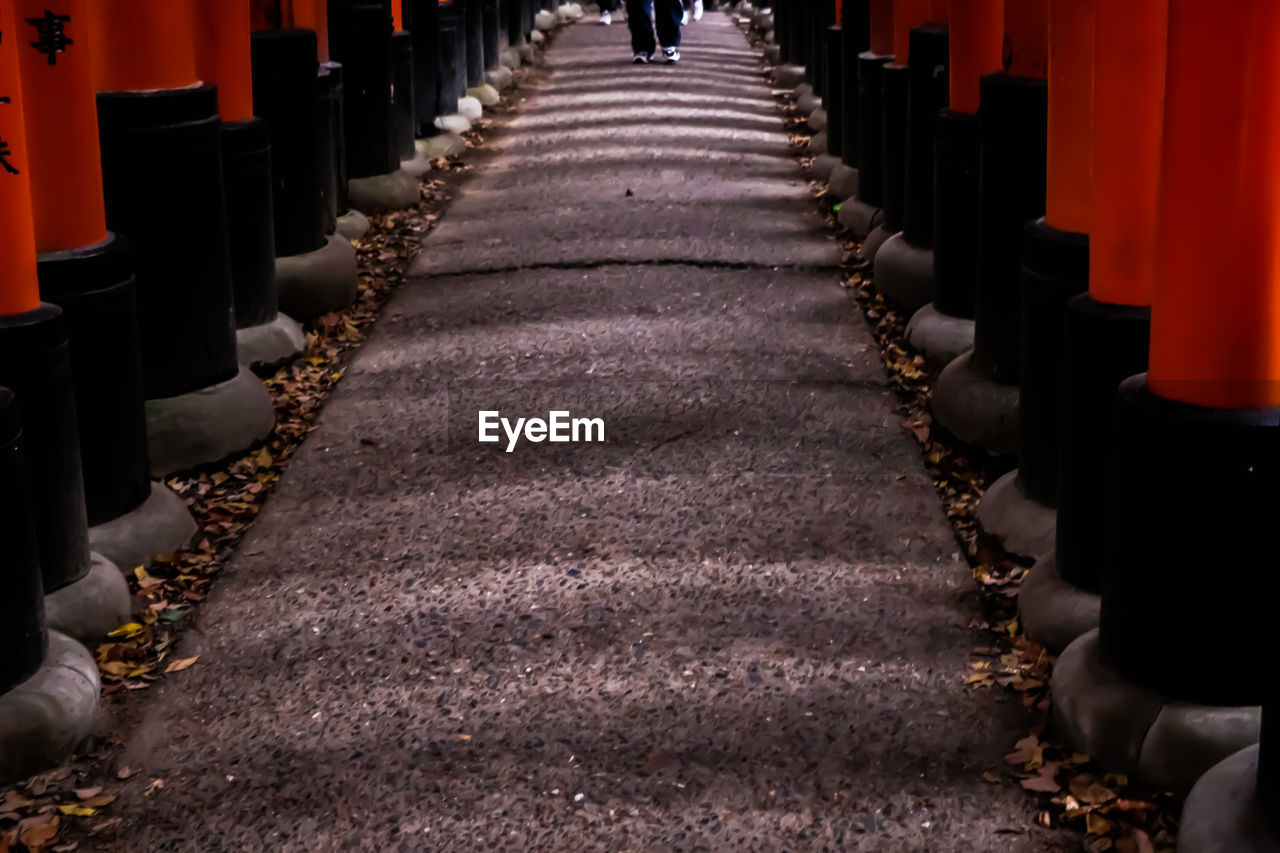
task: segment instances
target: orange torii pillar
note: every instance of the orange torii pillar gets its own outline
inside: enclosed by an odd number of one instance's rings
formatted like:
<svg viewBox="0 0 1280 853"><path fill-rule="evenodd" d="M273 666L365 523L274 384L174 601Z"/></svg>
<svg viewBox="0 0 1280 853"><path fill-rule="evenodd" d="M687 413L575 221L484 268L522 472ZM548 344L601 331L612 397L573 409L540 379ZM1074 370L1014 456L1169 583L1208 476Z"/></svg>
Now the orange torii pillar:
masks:
<svg viewBox="0 0 1280 853"><path fill-rule="evenodd" d="M1155 253L1165 70L1168 0L1131 0L1125 3L1096 4L1093 160L1094 195L1089 253L1089 291L1068 302L1062 388L1058 508L1054 552L1038 561L1018 598L1024 626L1031 637L1059 651L1081 634L1097 626L1104 557L1110 462L1113 450L1112 421L1116 387L1125 378L1146 369Z"/></svg>
<svg viewBox="0 0 1280 853"><path fill-rule="evenodd" d="M61 586L57 603L93 601L92 589L75 582L89 571L88 551L75 410L65 328L60 308L40 301L30 179L30 147L25 128L18 51L42 49L56 60L60 48L68 45L63 21L54 21L43 34L16 13L12 0L0 0L0 277L0 405L0 530L5 535L0 566L0 638L6 643L0 658L0 779L21 779L61 760L89 734L100 688L94 659L82 645L57 632L46 632L42 575Z"/></svg>
<svg viewBox="0 0 1280 853"><path fill-rule="evenodd" d="M869 48L857 56L857 188L856 197L843 201L837 212L839 223L850 231L857 240L865 239L883 218L884 190L884 77L886 65L893 60L894 18L893 0L869 0L868 20Z"/></svg>
<svg viewBox="0 0 1280 853"><path fill-rule="evenodd" d="M255 370L269 370L301 354L305 347L305 335L295 320L279 311L273 200L273 139L266 122L254 115L253 73L250 46L250 0L194 0L196 73L204 83L216 86L222 126L223 178L232 276L238 359ZM280 152L282 158L290 155L287 149Z"/></svg>
<svg viewBox="0 0 1280 853"><path fill-rule="evenodd" d="M1280 118L1280 5L1268 0L1240 0L1225 11L1217 0L1170 0L1148 372L1124 379L1116 395L1114 447L1107 518L1099 631L1085 634L1067 647L1054 670L1054 711L1078 747L1109 767L1172 790L1186 790L1209 766L1258 740L1259 706L1273 689L1270 673L1258 674L1258 656L1273 647L1275 607L1272 589L1280 475ZM1102 690L1109 697L1104 704L1089 700Z"/></svg>
<svg viewBox="0 0 1280 853"><path fill-rule="evenodd" d="M154 554L181 548L196 530L187 507L163 484L150 479L133 269L126 240L106 229L92 61L93 40L88 17L89 0L63 0L56 13L65 43L58 49L33 50L21 43L18 50L22 79L41 297L62 308L70 345L89 536L93 549L125 569L149 561ZM20 20L48 23L51 12L45 0L13 0ZM127 588L120 582L118 608L106 615L109 621L129 613Z"/></svg>
<svg viewBox="0 0 1280 853"><path fill-rule="evenodd" d="M130 615L128 590L118 569L104 560L95 563L90 553L77 412L76 383L68 335L69 323L61 306L41 301L36 241L47 234L52 193L67 192L77 197L81 163L56 163L72 176L53 187L41 180L38 205L32 198L37 171L45 179L48 151L38 149L48 141L42 127L27 122L27 105L49 109L62 105L36 103L51 94L37 84L24 85L22 68L35 58L42 68L75 73L66 53L76 48L72 14L25 8L23 3L4 0L0 79L0 191L5 219L0 245L0 360L0 384L14 391L25 433L27 499L31 505L45 593L59 593L52 626L81 637L99 636ZM90 212L67 224L63 234L105 238L99 204L98 220ZM92 349L79 349L79 358L97 358ZM127 376L114 390L129 393ZM107 424L102 431L111 436L115 425Z"/></svg>
<svg viewBox="0 0 1280 853"><path fill-rule="evenodd" d="M907 340L932 363L945 365L972 347L974 309L977 289L980 132L978 116L981 78L1002 70L1005 0L951 0L949 14L949 67L950 105L936 117L935 129L933 267L934 301L916 311L907 327Z"/></svg>
<svg viewBox="0 0 1280 853"><path fill-rule="evenodd" d="M127 235L133 250L151 468L156 477L215 461L244 450L270 433L274 425L274 407L264 385L237 361L231 269L222 170L222 136L217 87L198 82L195 62L193 0L97 0L89 5L108 227Z"/></svg>
<svg viewBox="0 0 1280 853"><path fill-rule="evenodd" d="M886 135L886 200L883 227L888 236L879 250L863 245L863 257L874 257L876 290L911 315L933 300L934 293L933 250L934 226L935 143L937 115L949 105L948 67L949 41L946 4L932 3L926 8L926 22L912 25L908 35L909 50L906 63L900 56L886 68L886 130L899 124L889 120L889 110L901 111L905 120L901 122L903 137L900 142ZM888 156L889 152L901 149L901 159ZM905 91L893 91L906 77ZM874 243L874 234L867 242Z"/></svg>
<svg viewBox="0 0 1280 853"><path fill-rule="evenodd" d="M912 37L913 31L929 22L932 6L930 0L893 0L893 58L882 69L882 157L883 215L864 242L860 251L863 257L873 260L885 240L902 229L904 216L910 98L911 87L910 52L915 43ZM941 36L943 47L941 64L945 65L945 28ZM926 61L939 59L931 50ZM945 75L939 83L945 86Z"/></svg>
<svg viewBox="0 0 1280 853"><path fill-rule="evenodd" d="M1005 0L1004 71L981 77L979 115L981 134L977 285L973 350L956 358L942 371L936 383L931 408L935 420L957 438L1001 456L1015 456L1018 445L1018 404L1021 349L1021 267L1025 225L1045 214L1047 110L1048 0Z"/></svg>
<svg viewBox="0 0 1280 853"><path fill-rule="evenodd" d="M1056 522L1067 302L1088 288L1089 238L1093 207L1093 115L1095 0L1050 0L1046 215L1029 223L1024 231L1022 273L1018 468L993 482L978 506L978 517L986 533L1003 542L1008 551L1035 558L1053 551Z"/></svg>

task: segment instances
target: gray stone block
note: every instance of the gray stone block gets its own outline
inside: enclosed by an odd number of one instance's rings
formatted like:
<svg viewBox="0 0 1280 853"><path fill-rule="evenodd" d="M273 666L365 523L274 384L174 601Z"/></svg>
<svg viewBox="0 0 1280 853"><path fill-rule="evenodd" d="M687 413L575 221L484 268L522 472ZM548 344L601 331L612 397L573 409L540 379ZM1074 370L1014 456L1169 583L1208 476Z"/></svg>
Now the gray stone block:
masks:
<svg viewBox="0 0 1280 853"><path fill-rule="evenodd" d="M496 67L485 72L485 79L487 84L497 92L501 92L510 88L513 82L513 76L511 70L505 66L500 64Z"/></svg>
<svg viewBox="0 0 1280 853"><path fill-rule="evenodd" d="M827 153L827 141L828 137L826 131L822 131L811 137L808 147L809 153L815 156Z"/></svg>
<svg viewBox="0 0 1280 853"><path fill-rule="evenodd" d="M776 44L769 44L764 47L763 53L763 57L766 62L771 64L775 64L780 61L780 46Z"/></svg>
<svg viewBox="0 0 1280 853"><path fill-rule="evenodd" d="M522 57L518 49L514 48L506 48L501 51L499 61L502 66L512 70L519 68L523 63Z"/></svg>
<svg viewBox="0 0 1280 853"><path fill-rule="evenodd" d="M479 86L469 87L467 90L467 97L475 99L483 107L491 107L497 105L500 101L500 95L498 89L487 82ZM475 118L480 118L478 114Z"/></svg>
<svg viewBox="0 0 1280 853"><path fill-rule="evenodd" d="M849 230L854 238L860 240L865 240L883 219L883 212L881 208L872 206L855 197L844 201L837 216L839 224Z"/></svg>
<svg viewBox="0 0 1280 853"><path fill-rule="evenodd" d="M447 133L456 135L465 133L470 131L472 124L471 118L459 112L443 116L438 116L435 121L435 124L438 129Z"/></svg>
<svg viewBox="0 0 1280 853"><path fill-rule="evenodd" d="M68 758L90 734L99 699L100 685L98 669L90 653L75 640L56 632L50 632L48 649L44 665L33 677L0 696L0 784L20 780Z"/></svg>
<svg viewBox="0 0 1280 853"><path fill-rule="evenodd" d="M1280 840L1270 831L1256 793L1259 747L1253 744L1213 765L1195 784L1185 802L1181 817L1176 853L1280 853Z"/></svg>
<svg viewBox="0 0 1280 853"><path fill-rule="evenodd" d="M803 115L810 116L822 106L820 98L814 94L811 86L807 83L803 83L795 89L797 111Z"/></svg>
<svg viewBox="0 0 1280 853"><path fill-rule="evenodd" d="M483 114L483 104L474 96L470 94L471 90L469 88L467 96L463 97L458 100L458 112L465 116L473 122L481 118Z"/></svg>
<svg viewBox="0 0 1280 853"><path fill-rule="evenodd" d="M273 401L265 386L248 368L242 367L236 376L224 382L179 396L145 401L152 477L160 478L204 464L216 462L246 450L269 435L274 427L275 417Z"/></svg>
<svg viewBox="0 0 1280 853"><path fill-rule="evenodd" d="M301 255L276 259L279 309L292 317L304 322L334 311L341 310L353 304L357 295L357 262L354 247L342 236L336 234L327 238L325 246L319 250Z"/></svg>
<svg viewBox="0 0 1280 853"><path fill-rule="evenodd" d="M546 41L546 38L543 31L536 29L530 33L530 39L531 49L538 48L544 45ZM526 62L531 60L531 56L526 58ZM522 56L524 55L522 51Z"/></svg>
<svg viewBox="0 0 1280 853"><path fill-rule="evenodd" d="M954 317L940 313L931 302L914 313L906 328L906 339L911 346L925 356L926 360L935 365L945 365L973 347L974 337L974 320Z"/></svg>
<svg viewBox="0 0 1280 853"><path fill-rule="evenodd" d="M860 259L874 262L883 246L893 235L881 225L877 225L866 235L861 244L857 254Z"/></svg>
<svg viewBox="0 0 1280 853"><path fill-rule="evenodd" d="M89 528L90 548L106 557L124 572L131 572L133 568L150 564L156 555L172 553L188 545L198 531L196 523L184 501L161 482L154 481L148 498L139 507L115 519Z"/></svg>
<svg viewBox="0 0 1280 853"><path fill-rule="evenodd" d="M828 153L824 153L817 156L813 161L810 167L810 170L815 178L820 181L827 181L833 170L839 163L839 158Z"/></svg>
<svg viewBox="0 0 1280 853"><path fill-rule="evenodd" d="M255 370L271 370L299 356L305 349L305 335L300 325L284 313L280 313L275 320L269 323L237 330L237 353L240 363L246 365Z"/></svg>
<svg viewBox="0 0 1280 853"><path fill-rule="evenodd" d="M858 170L841 162L833 168L828 180L828 194L842 202L855 196L857 192L858 182Z"/></svg>
<svg viewBox="0 0 1280 853"><path fill-rule="evenodd" d="M428 138L416 140L416 147L419 157L429 161L443 157L456 156L465 152L467 148L465 141L456 133L443 132Z"/></svg>
<svg viewBox="0 0 1280 853"><path fill-rule="evenodd" d="M534 22L535 32L545 32L554 29L557 23L557 18L556 13L543 10L539 12L535 15Z"/></svg>
<svg viewBox="0 0 1280 853"><path fill-rule="evenodd" d="M1036 557L1053 551L1055 546L1057 519L1056 509L1045 505L1027 496L1015 470L1000 477L989 487L979 502L977 509L977 518L984 531L998 540L1008 552L1028 557Z"/></svg>
<svg viewBox="0 0 1280 853"><path fill-rule="evenodd" d="M825 131L827 128L827 113L825 109L819 107L810 113L806 122L809 128L815 132Z"/></svg>
<svg viewBox="0 0 1280 853"><path fill-rule="evenodd" d="M519 46L516 49L523 64L531 64L536 56L534 45L543 41L541 32L535 32L530 34L530 42ZM536 34L539 38L533 39Z"/></svg>
<svg viewBox="0 0 1280 853"><path fill-rule="evenodd" d="M902 234L898 233L889 237L874 255L875 283L877 291L907 313L912 315L933 300L935 289L933 250L915 246L908 242Z"/></svg>
<svg viewBox="0 0 1280 853"><path fill-rule="evenodd" d="M1099 595L1077 587L1063 580L1057 569L1054 553L1048 552L1036 562L1021 586L1018 597L1018 607L1022 625L1028 637L1045 646L1055 654L1059 653L1080 636L1098 627L1101 600Z"/></svg>
<svg viewBox="0 0 1280 853"><path fill-rule="evenodd" d="M368 218L358 210L350 210L338 217L336 231L348 241L358 240L364 237L372 227ZM276 266L279 267L279 259Z"/></svg>
<svg viewBox="0 0 1280 853"><path fill-rule="evenodd" d="M420 178L430 172L432 168L430 160L416 153L412 159L402 160L400 164L400 171L401 171L415 178Z"/></svg>
<svg viewBox="0 0 1280 853"><path fill-rule="evenodd" d="M943 369L935 384L931 405L931 410L936 421L960 440L985 448L990 452L1005 455L1017 454L1019 386L1000 384L972 366L972 352L967 352L954 360Z"/></svg>
<svg viewBox="0 0 1280 853"><path fill-rule="evenodd" d="M389 174L358 178L353 178L348 181L348 197L350 205L355 209L367 214L383 211L407 209L421 201L421 185L418 178L402 170L398 170Z"/></svg>
<svg viewBox="0 0 1280 853"><path fill-rule="evenodd" d="M1055 665L1052 682L1054 718L1075 747L1115 772L1128 773L1154 785L1178 792L1187 792L1202 775L1221 760L1257 741L1261 718L1261 706L1233 707L1208 706L1176 700L1134 684L1107 666L1101 659L1097 630L1082 635L1068 646Z"/></svg>
<svg viewBox="0 0 1280 853"><path fill-rule="evenodd" d="M782 89L794 89L802 83L805 76L805 67L797 65L785 65L776 68L773 73L774 85Z"/></svg>
<svg viewBox="0 0 1280 853"><path fill-rule="evenodd" d="M45 596L46 621L49 628L90 645L104 639L107 634L129 621L133 611L132 598L126 579L120 568L100 554L92 553L90 572L76 582Z"/></svg>

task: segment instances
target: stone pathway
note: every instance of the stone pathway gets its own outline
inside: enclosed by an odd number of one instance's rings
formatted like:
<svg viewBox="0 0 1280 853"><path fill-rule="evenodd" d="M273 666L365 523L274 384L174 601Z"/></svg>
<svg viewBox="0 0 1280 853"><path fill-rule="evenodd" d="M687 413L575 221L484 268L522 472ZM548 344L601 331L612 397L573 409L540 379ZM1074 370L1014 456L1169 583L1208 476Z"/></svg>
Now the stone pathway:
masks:
<svg viewBox="0 0 1280 853"><path fill-rule="evenodd" d="M1013 786L983 783L1025 725L1015 702L962 687L980 605L864 326L837 283L838 248L817 215L752 51L727 17L714 13L689 29L680 66L630 66L625 27L570 26L547 56L553 70L492 147L430 238L412 281L397 294L184 641L181 656L201 654L199 665L167 680L127 732L125 762L138 773L113 811L125 822L100 848L139 851L707 850L1030 851L1074 849L1078 841L1034 829L1032 803ZM523 444L511 453L476 440L480 408L515 418L564 409L606 421L605 444Z"/></svg>

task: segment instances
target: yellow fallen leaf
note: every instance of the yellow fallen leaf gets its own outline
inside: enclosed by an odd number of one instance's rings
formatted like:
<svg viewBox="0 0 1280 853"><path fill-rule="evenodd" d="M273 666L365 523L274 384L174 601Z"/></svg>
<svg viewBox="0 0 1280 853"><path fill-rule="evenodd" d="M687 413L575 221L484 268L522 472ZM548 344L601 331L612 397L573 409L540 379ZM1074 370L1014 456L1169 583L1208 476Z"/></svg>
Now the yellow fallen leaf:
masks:
<svg viewBox="0 0 1280 853"><path fill-rule="evenodd" d="M131 637L136 636L146 630L142 624L135 622L130 622L110 632L107 636L114 637Z"/></svg>
<svg viewBox="0 0 1280 853"><path fill-rule="evenodd" d="M199 658L198 655L194 657L177 660L170 663L165 669L165 673L170 673L182 671L192 666Z"/></svg>
<svg viewBox="0 0 1280 853"><path fill-rule="evenodd" d="M97 815L96 809L90 808L82 805L70 804L57 806L59 811L63 815L79 817L87 817Z"/></svg>
<svg viewBox="0 0 1280 853"><path fill-rule="evenodd" d="M463 741L469 741L472 739L472 735L468 734L458 734L458 738Z"/></svg>

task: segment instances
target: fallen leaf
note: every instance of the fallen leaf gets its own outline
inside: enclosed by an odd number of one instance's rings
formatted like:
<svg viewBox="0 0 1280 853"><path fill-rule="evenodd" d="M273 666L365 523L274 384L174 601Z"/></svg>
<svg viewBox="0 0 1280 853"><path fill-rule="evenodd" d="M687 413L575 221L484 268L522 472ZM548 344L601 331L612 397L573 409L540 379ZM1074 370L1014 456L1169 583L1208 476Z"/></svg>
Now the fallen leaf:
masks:
<svg viewBox="0 0 1280 853"><path fill-rule="evenodd" d="M194 657L177 660L172 662L165 668L164 673L170 673L179 672L189 668L199 659L198 655Z"/></svg>

